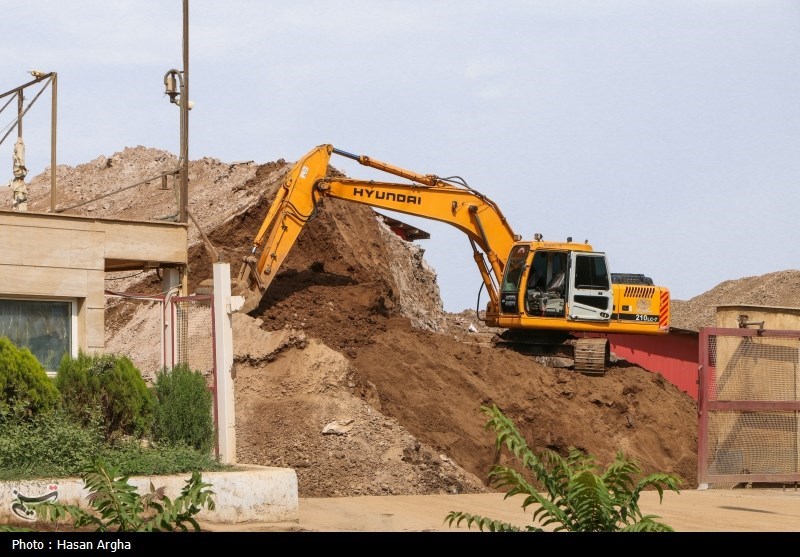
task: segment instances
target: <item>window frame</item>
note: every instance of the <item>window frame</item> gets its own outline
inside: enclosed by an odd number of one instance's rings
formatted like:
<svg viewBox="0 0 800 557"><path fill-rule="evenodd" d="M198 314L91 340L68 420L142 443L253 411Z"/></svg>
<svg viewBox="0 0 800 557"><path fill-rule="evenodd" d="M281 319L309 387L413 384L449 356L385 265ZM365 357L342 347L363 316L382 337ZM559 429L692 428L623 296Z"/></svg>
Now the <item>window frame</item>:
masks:
<svg viewBox="0 0 800 557"><path fill-rule="evenodd" d="M4 294L0 296L0 302L27 302L68 304L69 310L69 328L70 340L69 352L71 357L76 358L78 354L78 349L79 345L78 338L78 299L69 297L55 297L17 296ZM51 370L44 367L48 376L53 377L57 374L58 361L55 369Z"/></svg>

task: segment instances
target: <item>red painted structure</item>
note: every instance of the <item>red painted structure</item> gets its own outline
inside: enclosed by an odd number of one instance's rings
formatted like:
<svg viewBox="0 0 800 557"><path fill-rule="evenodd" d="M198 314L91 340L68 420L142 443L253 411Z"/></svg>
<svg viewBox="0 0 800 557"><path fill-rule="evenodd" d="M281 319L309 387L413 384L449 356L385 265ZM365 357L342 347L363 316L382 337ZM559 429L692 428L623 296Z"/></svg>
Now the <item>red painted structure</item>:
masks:
<svg viewBox="0 0 800 557"><path fill-rule="evenodd" d="M652 372L656 372L698 401L699 332L672 328L667 336L607 334L611 350L616 356Z"/></svg>

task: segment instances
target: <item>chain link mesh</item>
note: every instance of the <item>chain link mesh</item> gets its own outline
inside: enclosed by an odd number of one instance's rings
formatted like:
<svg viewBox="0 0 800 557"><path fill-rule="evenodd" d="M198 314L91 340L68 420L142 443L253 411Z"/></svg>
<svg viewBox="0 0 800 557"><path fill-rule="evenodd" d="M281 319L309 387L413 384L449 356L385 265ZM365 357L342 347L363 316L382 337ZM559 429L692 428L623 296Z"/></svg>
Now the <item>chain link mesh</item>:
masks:
<svg viewBox="0 0 800 557"><path fill-rule="evenodd" d="M758 475L762 478L781 478L782 482L800 482L800 412L786 407L800 400L800 339L781 336L771 336L767 330L757 336L749 336L732 329L730 334L714 334L707 337L707 360L702 363L704 391L702 395L710 408L701 417L701 436L705 431L705 438L699 440L705 454L698 454L709 476L716 476L720 483L725 483L725 476L733 476L730 481L735 484L748 475Z"/></svg>

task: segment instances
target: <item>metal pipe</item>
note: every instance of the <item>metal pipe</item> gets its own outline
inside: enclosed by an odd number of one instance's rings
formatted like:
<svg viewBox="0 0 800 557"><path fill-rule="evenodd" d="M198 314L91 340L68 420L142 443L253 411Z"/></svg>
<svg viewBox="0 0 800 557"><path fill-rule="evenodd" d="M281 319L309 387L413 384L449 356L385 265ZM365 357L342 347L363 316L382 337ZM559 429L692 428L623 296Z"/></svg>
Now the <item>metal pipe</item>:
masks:
<svg viewBox="0 0 800 557"><path fill-rule="evenodd" d="M17 96L18 112L17 121L18 139L23 137L22 127L23 128L22 122L24 98L22 91L19 91Z"/></svg>
<svg viewBox="0 0 800 557"><path fill-rule="evenodd" d="M52 76L52 73L48 73L40 76L33 80L29 82L0 94L0 98L3 98L7 96L12 95L28 87Z"/></svg>
<svg viewBox="0 0 800 557"><path fill-rule="evenodd" d="M183 0L183 78L181 82L182 89L180 97L181 123L181 151L182 169L180 177L180 194L179 221L186 224L188 220L188 168L189 164L188 147L188 139L189 81L189 48L188 25L188 0Z"/></svg>
<svg viewBox="0 0 800 557"><path fill-rule="evenodd" d="M189 217L196 227L203 241L205 246L212 258L214 263L220 262L220 256L219 252L205 233L191 211L187 211Z"/></svg>
<svg viewBox="0 0 800 557"><path fill-rule="evenodd" d="M434 175L424 175L401 168L381 161L375 160L363 155L356 155L333 147L332 150L335 154L355 160L361 165L373 168L398 176L432 187L437 186L442 180L438 177Z"/></svg>
<svg viewBox="0 0 800 557"><path fill-rule="evenodd" d="M24 116L32 107L47 87L46 83L41 90L40 90L23 111L21 116ZM1 145L19 123L19 116L17 120L0 139L0 143Z"/></svg>
<svg viewBox="0 0 800 557"><path fill-rule="evenodd" d="M51 85L52 89L51 94L51 212L55 212L57 207L56 170L56 149L57 127L57 73L53 72L52 75Z"/></svg>

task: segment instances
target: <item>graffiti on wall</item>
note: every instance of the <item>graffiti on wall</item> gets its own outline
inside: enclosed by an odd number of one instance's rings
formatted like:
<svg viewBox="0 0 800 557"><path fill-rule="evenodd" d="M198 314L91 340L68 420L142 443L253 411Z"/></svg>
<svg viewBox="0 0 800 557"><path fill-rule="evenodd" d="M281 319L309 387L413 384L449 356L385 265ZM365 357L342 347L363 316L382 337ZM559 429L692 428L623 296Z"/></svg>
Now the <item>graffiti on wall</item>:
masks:
<svg viewBox="0 0 800 557"><path fill-rule="evenodd" d="M11 509L14 514L20 518L31 521L35 521L37 517L36 514L36 507L40 504L46 502L55 502L58 498L58 485L50 485L47 492L41 495L33 496L23 494L18 490L13 490L14 498L11 503Z"/></svg>

